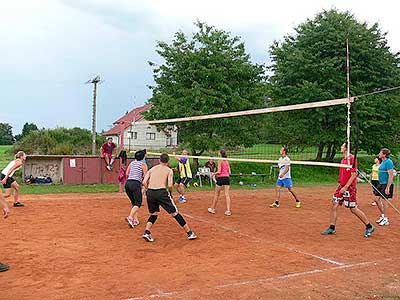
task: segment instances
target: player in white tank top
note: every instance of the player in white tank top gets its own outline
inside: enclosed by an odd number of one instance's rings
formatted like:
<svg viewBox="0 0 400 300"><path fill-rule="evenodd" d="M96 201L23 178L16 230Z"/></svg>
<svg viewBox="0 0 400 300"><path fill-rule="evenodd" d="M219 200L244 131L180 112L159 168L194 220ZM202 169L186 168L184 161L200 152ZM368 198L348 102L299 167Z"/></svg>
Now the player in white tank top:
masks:
<svg viewBox="0 0 400 300"><path fill-rule="evenodd" d="M5 190L5 194L4 197L6 198L10 197L12 192L12 187L14 190L14 202L13 207L21 207L25 205L19 201L19 192L20 188L18 184L13 177L14 173L21 168L26 159L26 155L23 151L19 151L15 156L15 160L11 161L1 172L0 176L1 182Z"/></svg>

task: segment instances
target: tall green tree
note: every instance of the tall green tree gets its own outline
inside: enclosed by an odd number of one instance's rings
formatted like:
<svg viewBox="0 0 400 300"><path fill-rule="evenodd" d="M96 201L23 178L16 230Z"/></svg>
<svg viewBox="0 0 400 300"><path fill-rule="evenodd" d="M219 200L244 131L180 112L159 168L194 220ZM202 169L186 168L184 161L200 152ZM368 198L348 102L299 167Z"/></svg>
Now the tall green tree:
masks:
<svg viewBox="0 0 400 300"><path fill-rule="evenodd" d="M264 107L265 103L265 97L264 70L262 66L251 63L249 54L246 53L245 46L239 37L233 37L227 32L201 22L196 23L197 30L189 40L181 31L176 33L171 44L159 41L156 52L165 60L161 66L149 61L149 65L153 67L155 85L150 87L154 93L149 101L155 106L144 116L149 120L184 117L250 109ZM180 141L196 155L200 155L206 150L214 150L222 147L249 146L257 142L256 132L260 125L256 118L230 118L206 121L184 122L177 124L179 132Z"/></svg>
<svg viewBox="0 0 400 300"><path fill-rule="evenodd" d="M0 123L0 145L12 145L14 141L14 139L12 133L12 127L10 124L6 123Z"/></svg>
<svg viewBox="0 0 400 300"><path fill-rule="evenodd" d="M270 49L272 60L270 69L274 74L270 77L271 89L271 106L286 105L347 97L346 92L346 38L350 42L351 95L359 95L381 88L400 85L399 54L391 52L387 43L386 34L381 31L377 23L370 25L359 21L350 13L332 9L318 14L314 19L310 19L296 27L294 34L286 36L282 42L274 42ZM322 154L325 149L327 159L332 160L336 152L335 147L346 139L346 106L337 106L328 108L314 109L276 115L271 121L275 129L274 133L285 139L287 143L300 143L308 145L316 145L320 148L316 159L322 159ZM400 100L398 92L382 96L361 97L357 102L357 109L360 129L357 133L355 123L352 127L353 135L359 133L360 148L374 153L380 145L394 146L393 136L399 132Z"/></svg>
<svg viewBox="0 0 400 300"><path fill-rule="evenodd" d="M20 135L16 135L15 137L16 141L18 141L22 138L30 133L31 131L38 130L38 128L35 123L30 123L26 122L23 127L22 132Z"/></svg>

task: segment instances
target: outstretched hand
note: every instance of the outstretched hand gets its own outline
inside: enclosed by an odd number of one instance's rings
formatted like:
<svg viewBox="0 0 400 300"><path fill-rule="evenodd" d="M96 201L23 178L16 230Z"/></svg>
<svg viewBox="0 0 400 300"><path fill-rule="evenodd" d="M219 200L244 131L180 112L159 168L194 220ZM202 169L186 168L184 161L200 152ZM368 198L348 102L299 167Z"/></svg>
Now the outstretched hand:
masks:
<svg viewBox="0 0 400 300"><path fill-rule="evenodd" d="M9 208L5 207L7 208L3 208L3 214L4 218L7 218L8 217L10 212Z"/></svg>

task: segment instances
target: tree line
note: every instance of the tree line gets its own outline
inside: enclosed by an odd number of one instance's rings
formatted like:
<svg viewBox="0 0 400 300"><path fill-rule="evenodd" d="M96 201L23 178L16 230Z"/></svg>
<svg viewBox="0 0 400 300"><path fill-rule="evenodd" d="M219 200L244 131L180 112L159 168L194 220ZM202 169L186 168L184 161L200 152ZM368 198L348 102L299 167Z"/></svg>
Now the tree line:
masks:
<svg viewBox="0 0 400 300"><path fill-rule="evenodd" d="M350 12L333 9L320 12L315 18L307 20L295 28L295 32L284 37L282 41L275 41L269 48L270 63L262 65L252 63L241 38L202 22L195 23L197 30L191 37L177 31L171 43L159 41L156 50L163 60L163 64L149 63L153 69L154 85L150 87L153 93L149 101L155 106L144 116L150 120L192 116L286 105L342 98L346 98L346 39L350 41L351 95L359 95L386 88L400 85L400 53L391 53L386 37L377 23L370 25L365 22L359 22ZM200 155L205 151L236 146L248 147L257 143L275 143L298 149L308 146L318 146L316 160L333 160L340 144L346 140L347 108L342 106L269 114L256 117L241 117L203 121L183 122L178 124L180 141L196 155ZM352 133L353 141L357 140L360 149L375 154L384 146L395 150L400 148L400 93L395 91L357 99L357 111L352 111L353 120L357 113L358 124L352 123Z"/></svg>

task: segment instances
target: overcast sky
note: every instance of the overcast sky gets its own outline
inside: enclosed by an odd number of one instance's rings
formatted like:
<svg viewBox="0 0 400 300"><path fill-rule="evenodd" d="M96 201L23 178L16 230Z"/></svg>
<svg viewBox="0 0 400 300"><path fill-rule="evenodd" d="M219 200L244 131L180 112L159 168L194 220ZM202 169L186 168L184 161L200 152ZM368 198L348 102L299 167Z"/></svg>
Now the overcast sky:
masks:
<svg viewBox="0 0 400 300"><path fill-rule="evenodd" d="M161 40L169 42L176 31L181 30L190 36L195 30L193 23L197 19L241 37L254 62L265 63L269 61L268 48L274 40L280 40L302 22L324 9L334 8L351 11L359 21L378 22L382 30L388 32L387 38L393 52L400 51L399 1L386 1L330 0L302 1L295 0L277 1L243 1L211 0L194 1L162 0L156 1L142 0L0 0L0 121L12 124L14 134L20 133L25 122L34 122L38 127L53 128L57 126L91 128L92 86L83 84L98 73L104 81L100 86L98 92L97 131L109 129L112 123L135 106L144 104L151 95L148 85L153 83L151 70L146 61L162 62L155 52L156 41Z"/></svg>

